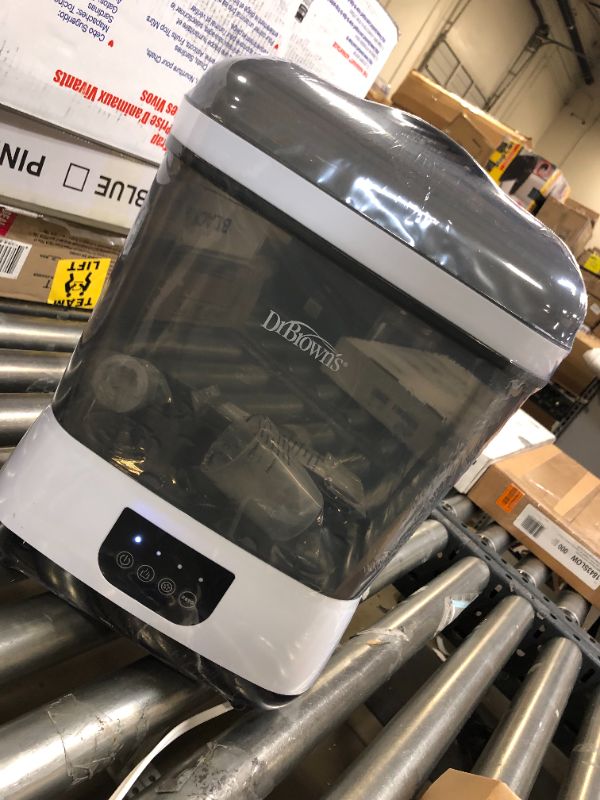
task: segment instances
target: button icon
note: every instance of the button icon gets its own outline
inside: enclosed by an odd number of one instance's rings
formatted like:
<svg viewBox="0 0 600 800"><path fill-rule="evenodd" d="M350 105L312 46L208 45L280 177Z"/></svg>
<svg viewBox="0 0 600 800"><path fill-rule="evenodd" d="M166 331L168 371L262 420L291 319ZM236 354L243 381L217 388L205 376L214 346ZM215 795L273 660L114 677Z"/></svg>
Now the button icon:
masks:
<svg viewBox="0 0 600 800"><path fill-rule="evenodd" d="M116 562L118 566L122 569L128 569L133 565L134 561L133 555L127 551L122 551L117 554L116 558Z"/></svg>
<svg viewBox="0 0 600 800"><path fill-rule="evenodd" d="M176 589L176 585L172 579L168 578L161 578L158 584L158 589L161 594L165 596L170 596L174 593Z"/></svg>
<svg viewBox="0 0 600 800"><path fill-rule="evenodd" d="M140 581L147 583L151 582L155 576L155 570L149 565L144 564L138 567L136 574Z"/></svg>
<svg viewBox="0 0 600 800"><path fill-rule="evenodd" d="M197 604L197 599L196 595L192 592L188 590L185 590L180 593L178 597L178 601L180 606L186 609L194 608Z"/></svg>

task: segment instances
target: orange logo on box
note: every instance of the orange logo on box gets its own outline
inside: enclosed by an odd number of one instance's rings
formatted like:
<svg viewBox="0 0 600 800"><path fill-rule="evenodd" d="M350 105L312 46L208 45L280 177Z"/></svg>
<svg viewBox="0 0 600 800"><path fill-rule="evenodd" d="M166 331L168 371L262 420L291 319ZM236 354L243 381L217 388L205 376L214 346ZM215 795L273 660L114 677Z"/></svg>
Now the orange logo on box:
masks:
<svg viewBox="0 0 600 800"><path fill-rule="evenodd" d="M507 512L512 512L521 499L526 495L518 487L513 484L509 484L499 497L497 498L496 503L500 508Z"/></svg>

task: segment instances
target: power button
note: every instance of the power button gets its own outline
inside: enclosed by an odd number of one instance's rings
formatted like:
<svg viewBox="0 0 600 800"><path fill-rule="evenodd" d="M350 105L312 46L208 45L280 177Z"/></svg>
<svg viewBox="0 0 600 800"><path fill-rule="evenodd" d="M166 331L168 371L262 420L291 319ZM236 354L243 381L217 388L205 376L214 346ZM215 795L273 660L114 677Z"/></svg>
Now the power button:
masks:
<svg viewBox="0 0 600 800"><path fill-rule="evenodd" d="M116 558L116 562L118 566L122 569L128 569L133 565L134 561L133 555L127 551L122 551L117 554Z"/></svg>

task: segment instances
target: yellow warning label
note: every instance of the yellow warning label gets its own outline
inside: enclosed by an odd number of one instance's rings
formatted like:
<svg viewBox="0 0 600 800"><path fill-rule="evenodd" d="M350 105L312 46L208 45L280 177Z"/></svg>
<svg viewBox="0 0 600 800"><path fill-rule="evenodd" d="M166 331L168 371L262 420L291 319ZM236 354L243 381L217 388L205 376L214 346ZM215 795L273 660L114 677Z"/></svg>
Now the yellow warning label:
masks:
<svg viewBox="0 0 600 800"><path fill-rule="evenodd" d="M592 253L586 260L583 265L586 270L593 272L591 273L600 274L600 254L596 253Z"/></svg>
<svg viewBox="0 0 600 800"><path fill-rule="evenodd" d="M78 307L90 309L94 307L100 296L111 262L111 258L101 258L99 259L62 259L57 262L56 269L47 302L51 304L73 307Z"/></svg>

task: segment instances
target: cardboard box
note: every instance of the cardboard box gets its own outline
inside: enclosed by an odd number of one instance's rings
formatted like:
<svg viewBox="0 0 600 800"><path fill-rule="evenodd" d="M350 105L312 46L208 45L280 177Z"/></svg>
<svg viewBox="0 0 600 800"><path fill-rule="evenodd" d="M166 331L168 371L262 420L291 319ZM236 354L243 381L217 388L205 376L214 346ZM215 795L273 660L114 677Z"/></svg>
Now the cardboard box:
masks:
<svg viewBox="0 0 600 800"><path fill-rule="evenodd" d="M590 208L570 197L565 200L565 205L581 214L588 217L592 224L593 228L600 217L600 212Z"/></svg>
<svg viewBox="0 0 600 800"><path fill-rule="evenodd" d="M281 57L304 68L338 88L363 98L381 71L398 41L398 30L392 18L378 0L311 0L300 4L294 1L285 0L277 6L287 6L287 13L292 15L287 42L284 36L277 53ZM257 9L264 13L265 0L256 1ZM308 10L301 17L299 11L304 6Z"/></svg>
<svg viewBox="0 0 600 800"><path fill-rule="evenodd" d="M583 355L590 349L600 347L600 339L594 335L580 330L577 335L571 352L558 368L552 377L552 381L577 396L581 395L594 379L595 375L583 359Z"/></svg>
<svg viewBox="0 0 600 800"><path fill-rule="evenodd" d="M134 0L77 4L71 0L36 0L25 9L22 3L1 3L2 57L0 64L0 103L7 107L41 119L124 152L159 163L174 116L183 97L213 63L234 55L262 55L295 61L326 80L363 98L398 41L398 31L391 17L376 0L312 0L305 15L298 15L298 0L253 0L203 3L196 0Z"/></svg>
<svg viewBox="0 0 600 800"><path fill-rule="evenodd" d="M588 471L554 445L548 445L531 451L511 456L492 465L469 492L469 498L512 534L570 585L596 606L600 606L600 479Z"/></svg>
<svg viewBox="0 0 600 800"><path fill-rule="evenodd" d="M150 187L156 171L155 166L89 143L79 137L43 123L0 109L0 188L0 202L48 214L63 219L72 219L87 225L96 225L103 230L112 229L126 233L133 223Z"/></svg>
<svg viewBox="0 0 600 800"><path fill-rule="evenodd" d="M391 87L381 76L378 76L367 93L366 99L390 106L392 105L391 94L392 96Z"/></svg>
<svg viewBox="0 0 600 800"><path fill-rule="evenodd" d="M392 104L429 122L442 130L446 129L458 116L463 115L486 139L497 147L504 138L526 146L531 146L531 140L455 94L445 89L414 69L407 77L392 96Z"/></svg>
<svg viewBox="0 0 600 800"><path fill-rule="evenodd" d="M523 410L519 409L492 438L481 453L454 485L455 489L465 495L481 477L487 468L492 464L508 455L533 449L555 441L555 436L545 427Z"/></svg>
<svg viewBox="0 0 600 800"><path fill-rule="evenodd" d="M596 297L600 296L600 276L582 268L581 272L585 287L588 294Z"/></svg>
<svg viewBox="0 0 600 800"><path fill-rule="evenodd" d="M593 335L596 335L596 332L600 323L600 296L596 296L588 294L588 306L584 323L590 330Z"/></svg>
<svg viewBox="0 0 600 800"><path fill-rule="evenodd" d="M595 274L600 274L600 252L594 249L590 249L583 252L578 259L581 266L586 270Z"/></svg>
<svg viewBox="0 0 600 800"><path fill-rule="evenodd" d="M107 273L125 242L122 236L104 233L61 220L0 206L0 296L37 302L46 302L91 310L98 298ZM58 273L57 268L59 261L63 262Z"/></svg>
<svg viewBox="0 0 600 800"><path fill-rule="evenodd" d="M486 168L495 182L519 205L535 215L539 212L547 198L553 197L563 204L571 193L569 185L560 169L550 161L532 152L522 145L506 139L492 154Z"/></svg>
<svg viewBox="0 0 600 800"><path fill-rule="evenodd" d="M452 769L448 769L426 792L420 800L520 800L502 781Z"/></svg>
<svg viewBox="0 0 600 800"><path fill-rule="evenodd" d="M600 323L600 275L597 275L584 269L582 275L588 296L588 303L586 317L583 323L593 331Z"/></svg>
<svg viewBox="0 0 600 800"><path fill-rule="evenodd" d="M583 252L592 236L595 223L590 216L577 208L561 202L554 197L550 196L544 202L537 214L538 219L557 234L567 245L573 253L577 257Z"/></svg>
<svg viewBox="0 0 600 800"><path fill-rule="evenodd" d="M600 276L587 270L583 269L582 275L588 296L588 302L587 311L584 323L593 332L600 324Z"/></svg>
<svg viewBox="0 0 600 800"><path fill-rule="evenodd" d="M490 155L496 148L497 144L486 137L470 120L465 114L460 114L445 128L445 132L473 156L474 159L481 165L485 167L489 160Z"/></svg>

